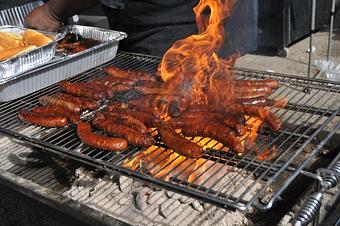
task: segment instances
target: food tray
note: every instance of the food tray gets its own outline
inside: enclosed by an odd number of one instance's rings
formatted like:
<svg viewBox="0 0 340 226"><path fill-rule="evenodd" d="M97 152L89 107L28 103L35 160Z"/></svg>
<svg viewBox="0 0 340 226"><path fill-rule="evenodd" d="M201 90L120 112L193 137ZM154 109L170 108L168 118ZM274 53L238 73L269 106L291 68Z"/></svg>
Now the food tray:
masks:
<svg viewBox="0 0 340 226"><path fill-rule="evenodd" d="M13 26L24 27L24 21L26 17L32 10L41 5L45 3L42 1L34 1L36 2L29 3L24 5L18 6L0 11L0 26L9 25Z"/></svg>
<svg viewBox="0 0 340 226"><path fill-rule="evenodd" d="M38 66L45 64L50 61L54 57L57 44L57 41L61 40L64 36L63 34L55 33L45 32L39 31L49 37L54 41L47 44L43 46L38 47L32 50L11 58L5 61L0 61L0 83L3 83L7 78L14 77L20 74ZM23 35L27 29L13 26L5 26L0 28L0 32L7 32L12 33L18 35Z"/></svg>
<svg viewBox="0 0 340 226"><path fill-rule="evenodd" d="M70 55L64 55L56 56L49 64L41 66L15 77L11 77L7 79L0 84L0 103L18 98L67 78L74 76L90 69L98 66L111 60L115 57L118 47L119 41L127 37L125 33L117 31L85 26L75 25L71 25L65 27L62 33L70 32L79 34L86 38L92 38L101 42L102 43L82 52Z"/></svg>

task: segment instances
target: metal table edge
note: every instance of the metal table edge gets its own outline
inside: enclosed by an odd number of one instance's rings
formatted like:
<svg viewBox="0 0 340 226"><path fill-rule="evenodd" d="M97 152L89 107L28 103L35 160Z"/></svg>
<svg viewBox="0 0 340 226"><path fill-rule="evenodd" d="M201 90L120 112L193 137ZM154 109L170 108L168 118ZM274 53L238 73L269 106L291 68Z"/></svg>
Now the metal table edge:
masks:
<svg viewBox="0 0 340 226"><path fill-rule="evenodd" d="M20 194L33 199L37 201L41 204L45 205L61 212L64 214L90 225L117 226L125 226L129 225L121 220L111 217L97 210L75 201L51 190L42 186L13 174L2 169L0 169L0 185Z"/></svg>

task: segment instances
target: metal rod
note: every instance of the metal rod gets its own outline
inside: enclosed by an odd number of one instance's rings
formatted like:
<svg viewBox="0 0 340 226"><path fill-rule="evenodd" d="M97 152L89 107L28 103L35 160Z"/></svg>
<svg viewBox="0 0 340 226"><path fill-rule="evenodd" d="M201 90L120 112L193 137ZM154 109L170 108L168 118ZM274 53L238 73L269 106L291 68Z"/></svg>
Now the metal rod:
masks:
<svg viewBox="0 0 340 226"><path fill-rule="evenodd" d="M316 8L316 0L312 0L311 23L310 37L309 48L309 54L308 71L308 78L311 78L311 70L312 64L313 46L313 38L315 30L315 26Z"/></svg>
<svg viewBox="0 0 340 226"><path fill-rule="evenodd" d="M334 24L335 10L336 0L332 0L332 5L330 13L330 20L328 42L327 57L327 61L329 61L331 56L332 40L333 28Z"/></svg>

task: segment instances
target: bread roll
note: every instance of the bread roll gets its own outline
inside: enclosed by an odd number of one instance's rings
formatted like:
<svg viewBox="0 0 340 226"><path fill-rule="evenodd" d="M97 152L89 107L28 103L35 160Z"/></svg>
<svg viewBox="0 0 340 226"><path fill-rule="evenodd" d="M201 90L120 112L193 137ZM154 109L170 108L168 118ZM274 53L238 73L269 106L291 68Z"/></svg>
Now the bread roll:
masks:
<svg viewBox="0 0 340 226"><path fill-rule="evenodd" d="M22 39L25 44L28 45L42 46L47 44L53 41L52 39L41 33L30 29L24 32Z"/></svg>
<svg viewBox="0 0 340 226"><path fill-rule="evenodd" d="M18 35L12 33L6 32L0 32L0 50L4 50L10 48L18 47L23 45L22 41L22 37Z"/></svg>
<svg viewBox="0 0 340 226"><path fill-rule="evenodd" d="M31 50L37 47L33 45L29 45L31 46L21 46L7 49L0 52L0 61L4 61L16 56L23 53Z"/></svg>

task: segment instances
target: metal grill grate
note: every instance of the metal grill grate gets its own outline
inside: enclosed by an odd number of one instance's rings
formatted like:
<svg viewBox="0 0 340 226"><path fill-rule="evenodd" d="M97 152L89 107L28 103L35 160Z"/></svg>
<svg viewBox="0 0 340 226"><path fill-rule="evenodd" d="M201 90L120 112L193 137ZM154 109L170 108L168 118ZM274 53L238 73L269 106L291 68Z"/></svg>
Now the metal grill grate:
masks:
<svg viewBox="0 0 340 226"><path fill-rule="evenodd" d="M124 167L126 161L143 151L135 147L131 147L120 153L114 153L93 149L81 143L77 136L73 127L69 126L62 129L48 129L30 125L22 122L18 117L18 111L22 108L32 108L38 104L38 98L43 95L51 95L59 91L56 84L14 101L0 104L0 132L46 150L51 153L74 159L101 169L111 171L117 171L123 174L141 179L163 186L167 188L223 207L233 207L238 209L245 210L253 206L264 209L272 207L273 203L301 171L305 169L320 149L335 133L339 118L340 106L340 85L336 83L325 82L320 80L309 80L298 77L281 75L241 69L234 69L234 73L237 79L262 79L271 78L279 80L282 86L272 94L272 98L284 97L290 101L286 109L278 109L273 112L283 121L283 127L280 132L274 133L264 130L260 132L255 150L249 150L244 156L238 156L226 151L224 146L208 138L192 138L197 142L210 148L199 162L186 159L177 164L166 174L159 174L171 164L178 160L178 156L169 163L157 166L153 163L169 158L174 152L166 149L161 143L157 143L149 149L151 157L136 170L132 170ZM153 72L158 68L159 58L120 52L110 64L121 68L136 69L148 72ZM84 81L104 74L99 67L69 80L75 82ZM255 152L262 153L274 145L276 149L275 159L259 161ZM91 111L83 116L85 120L92 115ZM160 155L151 155L154 153L163 153Z"/></svg>

